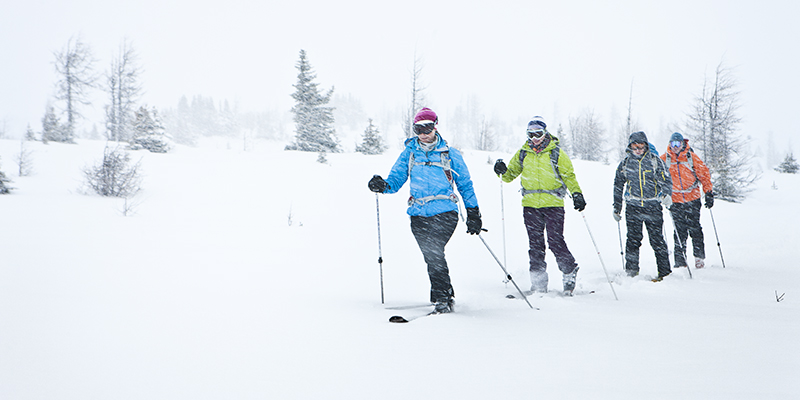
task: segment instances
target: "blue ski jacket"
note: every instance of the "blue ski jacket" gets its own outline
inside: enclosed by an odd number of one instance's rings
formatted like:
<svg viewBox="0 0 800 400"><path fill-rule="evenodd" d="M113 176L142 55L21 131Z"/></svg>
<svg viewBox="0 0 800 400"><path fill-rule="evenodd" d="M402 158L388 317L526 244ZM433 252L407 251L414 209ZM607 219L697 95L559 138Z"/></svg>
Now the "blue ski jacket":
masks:
<svg viewBox="0 0 800 400"><path fill-rule="evenodd" d="M449 147L437 132L439 142L436 148L428 152L422 151L417 138L409 138L405 143L405 147L392 168L386 182L390 185L385 193L397 193L410 177L410 191L409 206L406 213L411 216L422 216L427 217L451 211L458 211L458 198L455 193L451 179L463 199L465 208L477 208L478 204L468 169L459 150Z"/></svg>

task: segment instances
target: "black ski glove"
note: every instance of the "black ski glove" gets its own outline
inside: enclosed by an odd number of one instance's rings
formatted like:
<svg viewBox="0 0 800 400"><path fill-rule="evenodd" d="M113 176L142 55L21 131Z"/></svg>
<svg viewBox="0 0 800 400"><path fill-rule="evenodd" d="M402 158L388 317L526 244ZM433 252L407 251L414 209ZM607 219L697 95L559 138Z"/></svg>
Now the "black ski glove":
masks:
<svg viewBox="0 0 800 400"><path fill-rule="evenodd" d="M498 175L502 175L506 173L508 169L506 165L502 159L498 159L495 164L494 167L494 172Z"/></svg>
<svg viewBox="0 0 800 400"><path fill-rule="evenodd" d="M714 197L713 192L710 191L705 193L705 207L709 209L713 207L714 203Z"/></svg>
<svg viewBox="0 0 800 400"><path fill-rule="evenodd" d="M621 216L622 206L621 204L615 203L613 206L613 217L616 222L618 222L621 220Z"/></svg>
<svg viewBox="0 0 800 400"><path fill-rule="evenodd" d="M467 208L467 219L466 223L467 227L467 233L474 235L480 233L482 226L481 215L478 207L473 208Z"/></svg>
<svg viewBox="0 0 800 400"><path fill-rule="evenodd" d="M368 185L369 188L372 192L381 193L385 192L389 187L388 183L379 175L374 175L369 182Z"/></svg>
<svg viewBox="0 0 800 400"><path fill-rule="evenodd" d="M582 194L583 193L577 192L579 193L573 193L572 196L574 207L575 210L579 211L579 212L584 210L586 206L586 203Z"/></svg>

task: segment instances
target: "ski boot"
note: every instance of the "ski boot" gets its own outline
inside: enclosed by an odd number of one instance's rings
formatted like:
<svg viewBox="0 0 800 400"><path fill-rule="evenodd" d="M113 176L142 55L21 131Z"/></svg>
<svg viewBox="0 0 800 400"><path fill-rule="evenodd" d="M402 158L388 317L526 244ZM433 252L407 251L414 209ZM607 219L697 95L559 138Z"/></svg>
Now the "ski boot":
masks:
<svg viewBox="0 0 800 400"><path fill-rule="evenodd" d="M563 274L562 280L563 286L563 294L566 296L572 296L576 285L576 276L579 269L577 266L571 273L567 274Z"/></svg>

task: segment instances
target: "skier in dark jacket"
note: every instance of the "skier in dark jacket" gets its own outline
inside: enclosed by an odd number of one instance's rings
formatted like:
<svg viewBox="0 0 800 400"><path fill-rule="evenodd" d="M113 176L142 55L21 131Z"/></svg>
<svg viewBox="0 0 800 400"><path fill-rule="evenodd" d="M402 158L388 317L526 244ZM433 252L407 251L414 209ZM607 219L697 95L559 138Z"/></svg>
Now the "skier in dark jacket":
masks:
<svg viewBox="0 0 800 400"><path fill-rule="evenodd" d="M467 234L479 234L482 226L481 217L469 172L461 154L457 149L450 148L437 130L438 116L428 108L423 108L414 118L414 131L418 136L405 141L405 148L392 168L386 181L378 175L373 176L368 185L374 193L396 193L410 178L410 193L408 213L411 219L411 229L427 264L431 285L430 300L435 306L435 312L442 313L452 312L454 304L454 291L452 287L447 263L445 259L444 249L455 230L458 222L458 198L455 193L456 187L463 199L467 214Z"/></svg>
<svg viewBox="0 0 800 400"><path fill-rule="evenodd" d="M671 273L668 250L663 233L663 224L662 203L668 210L672 204L671 197L672 184L670 175L663 161L651 150L645 132L633 132L629 138L629 145L626 151L627 155L617 167L614 181L613 206L613 216L616 221L621 221L622 202L624 197L626 205L627 240L625 254L625 271L631 277L639 274L639 250L643 237L642 224L646 226L650 243L655 252L658 274L654 281L659 281Z"/></svg>

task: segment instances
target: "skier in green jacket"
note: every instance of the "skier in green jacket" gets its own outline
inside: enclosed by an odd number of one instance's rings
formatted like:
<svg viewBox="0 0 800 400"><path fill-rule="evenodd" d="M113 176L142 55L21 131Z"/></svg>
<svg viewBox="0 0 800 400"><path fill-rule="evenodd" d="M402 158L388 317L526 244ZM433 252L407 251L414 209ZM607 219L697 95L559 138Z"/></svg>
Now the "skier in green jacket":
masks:
<svg viewBox="0 0 800 400"><path fill-rule="evenodd" d="M529 251L531 286L531 292L547 292L549 278L546 271L544 230L547 229L547 242L556 259L559 269L563 274L562 279L564 294L571 295L574 289L578 266L573 256L566 245L563 234L564 226L564 197L569 192L572 196L574 209L582 212L586 205L569 157L558 145L558 139L547 131L545 123L541 117L535 117L529 123L527 129L528 139L507 166L502 160L497 160L493 170L506 182L511 182L519 175L522 187L522 200L524 221L529 239Z"/></svg>

